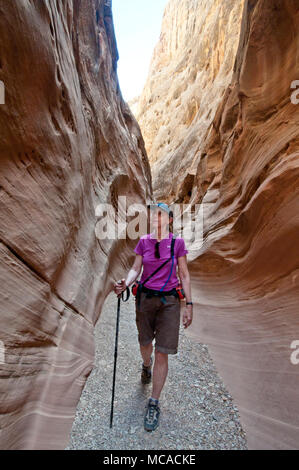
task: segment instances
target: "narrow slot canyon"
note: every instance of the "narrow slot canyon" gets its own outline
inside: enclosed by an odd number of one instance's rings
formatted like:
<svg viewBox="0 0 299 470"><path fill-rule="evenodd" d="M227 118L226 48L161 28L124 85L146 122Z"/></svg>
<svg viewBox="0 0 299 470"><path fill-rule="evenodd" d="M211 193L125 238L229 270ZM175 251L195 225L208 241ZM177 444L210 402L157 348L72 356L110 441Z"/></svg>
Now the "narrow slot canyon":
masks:
<svg viewBox="0 0 299 470"><path fill-rule="evenodd" d="M0 1L0 82L5 90L5 103L0 105L0 282L0 447L5 450L140 449L194 450L217 449L298 449L299 415L298 407L299 349L299 5L298 0L168 0L165 8L160 37L153 54L146 83L140 96L125 102L118 77L118 36L113 19L113 6L111 0ZM193 218L174 221L186 243L193 304L193 321L189 328L180 327L179 351L169 359L169 373L161 398L161 423L157 431L148 434L143 428L144 409L150 388L140 384L141 360L137 339L134 297L121 303L119 341L113 428L109 427L117 297L113 290L114 283L127 275L135 259L134 249L138 240L119 236L134 220L132 212L116 235L111 219L134 205L146 206L156 201L179 207ZM107 238L98 236L101 228L99 207L107 206ZM125 198L125 207L119 208L119 199Z"/></svg>

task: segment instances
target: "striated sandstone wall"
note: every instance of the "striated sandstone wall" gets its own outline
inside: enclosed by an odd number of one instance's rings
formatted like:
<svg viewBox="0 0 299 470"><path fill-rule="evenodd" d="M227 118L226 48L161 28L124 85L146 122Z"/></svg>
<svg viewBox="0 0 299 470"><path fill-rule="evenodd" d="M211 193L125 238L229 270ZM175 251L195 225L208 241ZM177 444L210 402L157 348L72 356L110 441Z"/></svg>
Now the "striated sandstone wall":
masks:
<svg viewBox="0 0 299 470"><path fill-rule="evenodd" d="M239 40L241 20L244 0L170 0L165 9L160 40L154 52L146 85L139 100L137 111L133 110L141 127L152 168L153 186L157 198L169 201L175 200L185 203L185 186L192 184L196 170L196 163L200 153L205 134L213 119L217 108L231 80L234 62Z"/></svg>
<svg viewBox="0 0 299 470"><path fill-rule="evenodd" d="M209 343L216 364L238 405L247 434L249 447L257 449L298 449L299 416L297 386L299 378L299 366L291 362L291 344L299 338L299 243L299 104L291 103L291 84L299 78L299 3L295 0L246 0L240 41L234 69L234 76L206 137L197 168L193 190L194 200L209 204L204 222L205 242L200 254L194 253L194 260L190 266L196 294L197 312L193 332Z"/></svg>
<svg viewBox="0 0 299 470"><path fill-rule="evenodd" d="M0 107L0 284L0 340L5 349L4 363L0 364L1 414L0 448L5 449L61 449L66 446L77 403L86 380L93 367L94 348L93 329L99 317L103 300L112 287L112 281L127 269L132 258L126 241L98 240L95 234L97 220L95 210L98 204L107 202L116 205L118 195L126 195L129 205L132 201L143 203L151 198L151 175L139 127L121 97L116 72L118 56L111 13L111 2L102 0L0 1L0 80L4 82L6 90L6 104Z"/></svg>
<svg viewBox="0 0 299 470"><path fill-rule="evenodd" d="M299 340L299 144L299 104L291 103L291 84L299 78L299 4L297 0L246 0L241 27L241 34L231 82L226 89L212 123L197 149L196 145L190 146L190 154L181 152L181 165L192 169L193 177L183 181L167 172L163 186L156 172L153 184L160 199L204 204L204 243L202 247L189 243L189 267L192 278L192 290L195 303L193 324L190 333L207 344L217 367L238 406L250 449L299 449L299 422L298 399L299 364L291 361L292 343ZM193 127L194 140L201 132L202 118ZM180 186L180 195L167 187L170 178L175 188ZM164 166L157 163L157 173ZM163 148L164 158L169 153Z"/></svg>

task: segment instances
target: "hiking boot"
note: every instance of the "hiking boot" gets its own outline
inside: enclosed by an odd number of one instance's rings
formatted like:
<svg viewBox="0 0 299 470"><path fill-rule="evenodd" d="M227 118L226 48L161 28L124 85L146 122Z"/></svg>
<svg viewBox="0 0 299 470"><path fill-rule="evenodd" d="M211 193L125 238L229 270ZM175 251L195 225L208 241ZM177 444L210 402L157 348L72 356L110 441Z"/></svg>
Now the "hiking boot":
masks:
<svg viewBox="0 0 299 470"><path fill-rule="evenodd" d="M155 402L150 399L149 400L146 412L144 419L144 429L149 432L153 431L158 427L159 423L160 408L159 407Z"/></svg>
<svg viewBox="0 0 299 470"><path fill-rule="evenodd" d="M151 381L152 375L151 370L153 361L151 356L151 361L150 366L146 367L145 368L144 364L142 365L141 380L142 384L149 384Z"/></svg>

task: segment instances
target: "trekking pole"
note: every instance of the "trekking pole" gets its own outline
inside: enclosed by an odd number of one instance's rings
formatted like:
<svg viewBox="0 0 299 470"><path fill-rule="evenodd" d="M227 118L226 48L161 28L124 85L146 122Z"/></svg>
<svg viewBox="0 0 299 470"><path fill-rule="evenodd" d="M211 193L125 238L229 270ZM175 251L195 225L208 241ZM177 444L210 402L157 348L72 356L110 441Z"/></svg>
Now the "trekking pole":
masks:
<svg viewBox="0 0 299 470"><path fill-rule="evenodd" d="M111 403L110 422L110 428L112 428L113 420L114 399L115 391L116 368L117 361L118 339L119 328L120 310L120 304L121 298L124 302L128 301L130 294L129 288L127 286L126 290L127 296L125 300L124 297L124 290L118 297L117 313L116 326L115 348L114 359L114 367L113 376L112 397Z"/></svg>

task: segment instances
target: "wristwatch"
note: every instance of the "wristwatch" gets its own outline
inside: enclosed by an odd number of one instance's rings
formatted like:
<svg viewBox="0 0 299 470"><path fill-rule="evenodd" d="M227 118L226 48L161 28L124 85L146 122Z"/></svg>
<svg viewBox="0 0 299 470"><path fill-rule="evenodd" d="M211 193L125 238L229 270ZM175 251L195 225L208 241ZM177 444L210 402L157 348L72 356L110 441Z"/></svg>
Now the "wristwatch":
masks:
<svg viewBox="0 0 299 470"><path fill-rule="evenodd" d="M186 302L186 305L193 305L193 304L192 300L191 302Z"/></svg>

